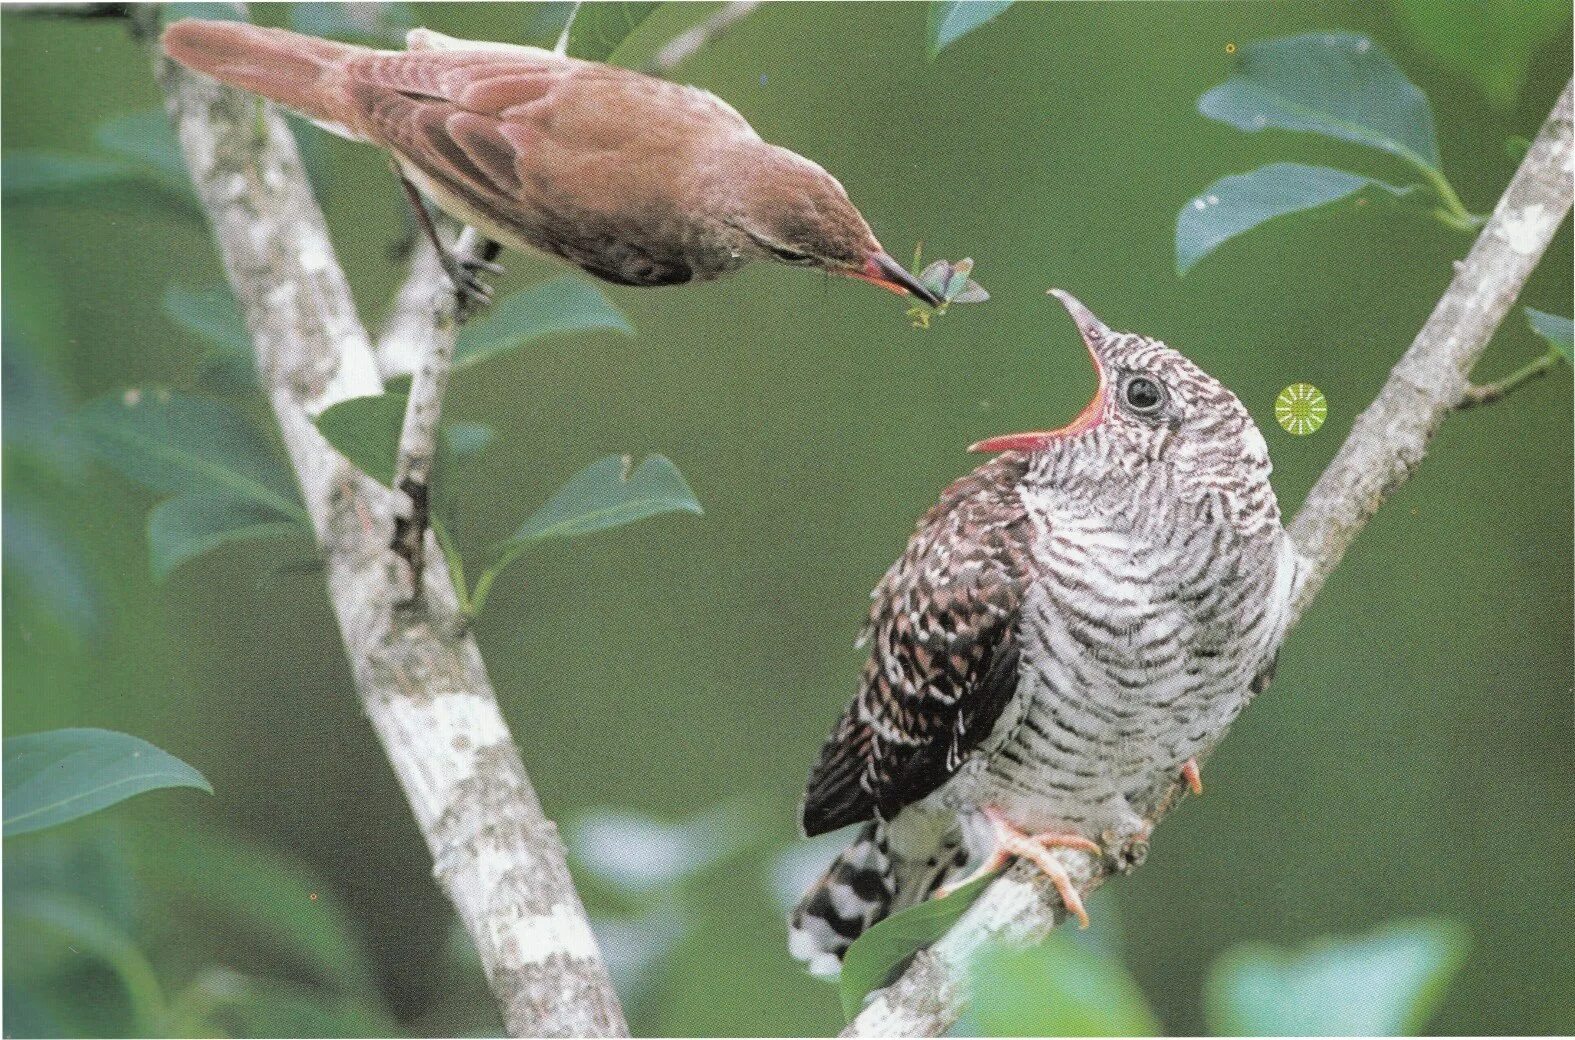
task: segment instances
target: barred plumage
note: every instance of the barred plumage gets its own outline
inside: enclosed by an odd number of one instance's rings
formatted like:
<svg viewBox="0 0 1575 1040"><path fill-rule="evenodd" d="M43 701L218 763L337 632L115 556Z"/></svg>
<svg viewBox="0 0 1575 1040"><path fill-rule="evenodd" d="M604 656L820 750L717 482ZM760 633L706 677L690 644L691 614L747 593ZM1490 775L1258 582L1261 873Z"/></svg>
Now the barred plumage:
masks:
<svg viewBox="0 0 1575 1040"><path fill-rule="evenodd" d="M1296 577L1297 558L1281 526L1265 442L1238 398L1180 354L1147 336L1114 333L1070 296L1061 294L1100 373L1095 399L1073 424L1058 431L993 439L975 447L1004 453L954 484L921 522L905 553L877 587L866 635L872 648L858 695L831 736L809 781L802 820L811 835L856 822L872 821L793 914L793 953L828 971L864 927L962 877L981 858L998 864L1002 848L1025 854L1024 832L1117 854L1148 833L1145 818L1190 762L1208 751L1271 674Z"/></svg>

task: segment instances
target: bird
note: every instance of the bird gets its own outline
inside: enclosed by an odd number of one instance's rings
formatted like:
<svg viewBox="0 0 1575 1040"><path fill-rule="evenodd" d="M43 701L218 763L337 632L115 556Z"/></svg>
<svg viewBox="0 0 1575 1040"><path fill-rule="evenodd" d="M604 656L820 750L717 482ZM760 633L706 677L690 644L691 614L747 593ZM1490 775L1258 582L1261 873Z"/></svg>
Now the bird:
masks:
<svg viewBox="0 0 1575 1040"><path fill-rule="evenodd" d="M835 176L805 157L764 141L733 107L709 91L535 47L460 40L421 28L408 33L405 52L378 50L240 22L185 19L170 24L160 40L165 54L190 69L269 99L343 136L387 151L457 288L484 294L485 287L437 241L415 186L444 211L514 251L547 253L608 282L634 286L661 286L715 279L759 258L846 275L937 305L940 298L886 252Z"/></svg>
<svg viewBox="0 0 1575 1040"><path fill-rule="evenodd" d="M1145 335L1114 331L1069 293L1051 290L1069 312L1097 372L1097 388L1086 409L1060 429L993 437L972 446L995 457L949 486L920 521L903 554L878 583L860 643L870 649L857 694L829 737L807 782L801 825L809 837L860 824L848 845L790 915L789 950L817 974L834 974L852 941L882 918L1024 858L1048 875L1069 913L1088 925L1082 898L1050 850L1076 848L1128 869L1141 859L1157 808L1179 783L1201 794L1200 761L1272 675L1303 563L1282 526L1266 441L1237 396L1177 351Z"/></svg>

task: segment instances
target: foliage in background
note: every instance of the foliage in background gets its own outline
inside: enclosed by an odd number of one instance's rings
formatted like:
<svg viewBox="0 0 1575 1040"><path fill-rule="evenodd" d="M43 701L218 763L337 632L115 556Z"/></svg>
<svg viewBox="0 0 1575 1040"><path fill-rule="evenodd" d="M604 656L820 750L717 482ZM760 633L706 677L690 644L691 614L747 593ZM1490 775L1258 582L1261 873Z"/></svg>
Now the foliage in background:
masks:
<svg viewBox="0 0 1575 1040"><path fill-rule="evenodd" d="M57 826L106 808L141 793L171 787L193 787L212 794L212 787L199 771L174 756L141 739L126 734L94 728L74 728L5 738L3 775L4 833L5 838Z"/></svg>

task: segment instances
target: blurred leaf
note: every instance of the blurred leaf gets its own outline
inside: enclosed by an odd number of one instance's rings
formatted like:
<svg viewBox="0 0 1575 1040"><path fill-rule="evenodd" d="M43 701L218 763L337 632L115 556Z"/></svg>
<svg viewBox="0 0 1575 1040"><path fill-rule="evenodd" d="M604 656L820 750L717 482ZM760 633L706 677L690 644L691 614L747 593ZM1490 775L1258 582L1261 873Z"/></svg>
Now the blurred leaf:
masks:
<svg viewBox="0 0 1575 1040"><path fill-rule="evenodd" d="M407 392L390 392L377 395L352 398L338 403L323 411L315 420L318 430L332 446L364 473L385 486L392 485L398 447L408 401Z"/></svg>
<svg viewBox="0 0 1575 1040"><path fill-rule="evenodd" d="M188 493L166 500L151 511L148 518L148 537L151 569L155 581L162 583L177 566L224 545L244 540L288 536L311 536L311 528L299 518L284 516L251 498L223 493Z"/></svg>
<svg viewBox="0 0 1575 1040"><path fill-rule="evenodd" d="M131 479L162 492L224 492L251 498L286 516L305 518L290 472L273 447L244 415L219 402L160 389L134 389L101 397L79 411L76 422L99 459Z"/></svg>
<svg viewBox="0 0 1575 1040"><path fill-rule="evenodd" d="M101 620L97 589L70 535L51 519L33 495L13 489L6 494L3 516L3 553L6 575L21 578L27 590L51 616L79 639L89 638L99 629Z"/></svg>
<svg viewBox="0 0 1575 1040"><path fill-rule="evenodd" d="M323 991L276 979L254 977L221 967L206 970L172 1001L171 1017L177 1030L174 1035L209 1035L255 1037L354 1037L399 1035L398 1027L374 993L347 995Z"/></svg>
<svg viewBox="0 0 1575 1040"><path fill-rule="evenodd" d="M242 958L260 965L287 965L290 970L336 992L378 1001L375 975L351 926L352 917L326 882L302 862L229 833L211 833L187 827L153 825L128 831L135 870L156 910L144 916L152 928L164 930L164 941L202 947L207 957Z"/></svg>
<svg viewBox="0 0 1575 1040"><path fill-rule="evenodd" d="M444 425L441 430L442 448L450 458L457 462L468 462L486 450L496 440L496 430L487 424L457 422Z"/></svg>
<svg viewBox="0 0 1575 1040"><path fill-rule="evenodd" d="M678 469L664 456L653 454L634 467L632 456L610 455L591 464L568 480L511 538L507 544L519 547L554 538L571 538L634 522L667 512L683 511L701 515L703 511Z"/></svg>
<svg viewBox="0 0 1575 1040"><path fill-rule="evenodd" d="M52 203L71 205L105 202L119 209L127 204L169 209L187 217L201 213L192 194L174 187L152 169L115 160L95 157L22 150L9 153L0 164L0 196L5 204Z"/></svg>
<svg viewBox="0 0 1575 1040"><path fill-rule="evenodd" d="M578 278L563 276L512 295L487 309L477 320L463 326L456 343L454 364L456 368L467 367L507 351L520 348L537 339L558 333L609 330L633 336L635 329L599 289Z"/></svg>
<svg viewBox="0 0 1575 1040"><path fill-rule="evenodd" d="M221 352L251 357L253 353L252 340L229 287L224 285L200 291L181 284L168 287L162 300L165 313L173 322Z"/></svg>
<svg viewBox="0 0 1575 1040"><path fill-rule="evenodd" d="M212 794L212 789L201 773L174 756L141 739L123 733L93 728L74 728L5 738L3 778L4 808L3 834L7 837L56 826L100 810L140 793L170 787L194 787Z"/></svg>
<svg viewBox="0 0 1575 1040"><path fill-rule="evenodd" d="M656 2L620 2L616 0L598 0L598 2L574 3L570 12L567 51L573 57L594 61L611 62L623 44L658 6Z"/></svg>
<svg viewBox="0 0 1575 1040"><path fill-rule="evenodd" d="M0 355L0 380L4 387L4 407L0 411L0 424L7 453L23 452L30 456L55 479L68 483L80 479L86 470L83 446L68 421L71 410L66 387L34 349L31 337L19 332L8 310L4 320L4 351ZM6 297L9 304L11 291L8 281Z"/></svg>
<svg viewBox="0 0 1575 1040"><path fill-rule="evenodd" d="M612 809L593 810L582 815L568 830L567 841L580 868L613 887L644 895L672 887L750 846L760 836L760 819L738 804L723 804L680 823L664 822L644 814Z"/></svg>
<svg viewBox="0 0 1575 1040"><path fill-rule="evenodd" d="M1428 0L1390 0L1399 21L1416 46L1429 53L1440 65L1469 80L1500 108L1508 108L1519 95L1532 62L1541 49L1561 35L1568 38L1571 7L1567 0L1454 0L1443 4Z"/></svg>
<svg viewBox="0 0 1575 1040"><path fill-rule="evenodd" d="M1089 951L1061 933L1051 933L1039 946L1022 950L993 945L982 950L970 968L973 1020L982 1035L1002 1037L1033 1036L1153 1036L1159 1033L1157 1020L1138 986L1118 962Z"/></svg>
<svg viewBox="0 0 1575 1040"><path fill-rule="evenodd" d="M1226 953L1212 967L1204 990L1210 1032L1220 1035L1280 1036L1285 1035L1396 1036L1416 1034L1427 1021L1465 958L1468 940L1463 928L1452 922L1435 920L1393 924L1360 939L1321 941L1301 953L1248 944Z"/></svg>
<svg viewBox="0 0 1575 1040"><path fill-rule="evenodd" d="M851 946L844 957L839 985L844 1014L850 1022L861 1009L868 994L887 985L895 974L915 953L939 940L963 914L994 877L977 878L942 899L929 899L889 916L864 932Z"/></svg>
<svg viewBox="0 0 1575 1040"><path fill-rule="evenodd" d="M929 56L933 59L947 46L1001 14L1011 5L1011 0L932 0L928 7L927 32Z"/></svg>
<svg viewBox="0 0 1575 1040"><path fill-rule="evenodd" d="M196 202L188 171L175 133L163 108L156 107L108 119L98 127L94 135L95 143L102 149L136 167L140 167L159 179L174 191L189 196L194 206Z"/></svg>
<svg viewBox="0 0 1575 1040"><path fill-rule="evenodd" d="M164 1006L163 992L151 964L141 949L121 928L78 899L59 893L30 892L7 901L6 916L8 920L15 918L33 927L45 929L65 939L73 950L98 959L114 970L124 984L132 1006L134 1021L132 1035L161 1035ZM7 757L9 765L9 743L7 739Z"/></svg>
<svg viewBox="0 0 1575 1040"><path fill-rule="evenodd" d="M1345 33L1315 33L1244 45L1238 57L1238 70L1230 79L1206 92L1197 103L1200 113L1248 132L1270 127L1314 133L1382 150L1434 171L1441 166L1429 100L1369 38Z"/></svg>
<svg viewBox="0 0 1575 1040"><path fill-rule="evenodd" d="M1533 331L1561 354L1567 363L1572 360L1572 318L1563 317L1524 306L1528 322Z"/></svg>
<svg viewBox="0 0 1575 1040"><path fill-rule="evenodd" d="M1274 163L1244 174L1223 177L1180 208L1176 223L1176 270L1181 276L1226 241L1277 217L1327 206L1371 187L1397 197L1417 189L1415 185L1395 186L1376 179L1333 168L1292 163Z"/></svg>
<svg viewBox="0 0 1575 1040"><path fill-rule="evenodd" d="M314 36L330 38L374 47L403 49L406 32L420 24L420 18L411 4L398 2L304 2L291 4L289 27L294 31Z"/></svg>

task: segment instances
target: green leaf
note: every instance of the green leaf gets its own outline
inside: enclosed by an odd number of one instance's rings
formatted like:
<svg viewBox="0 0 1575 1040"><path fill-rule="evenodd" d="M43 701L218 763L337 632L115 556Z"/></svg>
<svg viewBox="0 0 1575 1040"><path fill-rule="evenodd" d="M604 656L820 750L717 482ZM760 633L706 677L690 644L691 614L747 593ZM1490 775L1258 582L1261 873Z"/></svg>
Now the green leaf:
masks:
<svg viewBox="0 0 1575 1040"><path fill-rule="evenodd" d="M1028 1036L1153 1036L1159 1033L1158 1023L1138 985L1117 961L1088 950L1065 935L1053 933L1035 948L1021 949L993 946L984 948L970 967L973 1021L981 1035L1001 1037Z"/></svg>
<svg viewBox="0 0 1575 1040"><path fill-rule="evenodd" d="M386 487L392 485L398 447L409 396L404 392L390 392L378 395L353 398L338 403L323 411L315 420L318 430L332 446L363 472Z"/></svg>
<svg viewBox="0 0 1575 1040"><path fill-rule="evenodd" d="M1545 312L1528 307L1524 307L1528 322L1533 331L1562 355L1566 362L1572 362L1572 319Z"/></svg>
<svg viewBox="0 0 1575 1040"><path fill-rule="evenodd" d="M44 609L79 640L97 633L101 623L97 589L66 526L51 518L33 495L19 489L6 492L3 514L3 557L6 571L23 581L28 592L37 597Z"/></svg>
<svg viewBox="0 0 1575 1040"><path fill-rule="evenodd" d="M6 738L3 751L4 836L8 837L62 824L113 805L136 794L168 787L194 787L212 793L211 786L197 770L151 744L133 736L105 729L66 729Z"/></svg>
<svg viewBox="0 0 1575 1040"><path fill-rule="evenodd" d="M1464 959L1468 943L1464 929L1452 922L1434 920L1392 924L1365 937L1347 940L1325 940L1298 952L1251 944L1229 951L1213 965L1204 990L1209 1031L1217 1035L1277 1036L1281 1035L1396 1036L1416 1034L1427 1021Z"/></svg>
<svg viewBox="0 0 1575 1040"><path fill-rule="evenodd" d="M887 985L896 973L913 955L941 938L964 913L994 877L981 877L941 899L930 899L891 915L864 932L851 946L844 957L839 984L844 1013L850 1021L859 1013L868 994Z"/></svg>
<svg viewBox="0 0 1575 1040"><path fill-rule="evenodd" d="M95 143L103 150L135 167L139 167L161 180L174 191L187 195L196 204L189 174L175 133L163 108L156 107L108 119L98 127L94 135Z"/></svg>
<svg viewBox="0 0 1575 1040"><path fill-rule="evenodd" d="M175 942L197 944L211 958L229 958L243 952L246 962L282 965L290 977L314 981L327 990L352 994L376 994L375 974L350 923L353 917L337 898L334 886L305 863L267 847L250 843L234 832L222 833L156 822L127 831L135 871L151 904L143 919L162 943Z"/></svg>
<svg viewBox="0 0 1575 1040"><path fill-rule="evenodd" d="M1418 47L1432 56L1441 66L1467 79L1500 108L1509 108L1520 94L1532 62L1541 49L1559 35L1569 35L1570 5L1566 0L1450 0L1449 4L1426 0L1390 0L1402 27Z"/></svg>
<svg viewBox="0 0 1575 1040"><path fill-rule="evenodd" d="M475 458L496 440L496 430L487 424L457 422L444 425L441 429L441 448L447 457L458 463L465 463Z"/></svg>
<svg viewBox="0 0 1575 1040"><path fill-rule="evenodd" d="M82 205L85 200L106 202L118 209L128 203L152 205L188 216L201 214L195 198L191 191L175 187L153 170L139 165L104 158L25 150L8 154L0 165L0 198L7 204L49 203Z"/></svg>
<svg viewBox="0 0 1575 1040"><path fill-rule="evenodd" d="M136 1035L157 1035L161 1034L164 1000L162 989L147 956L120 927L80 899L61 893L31 892L6 901L7 924L20 923L57 935L78 952L98 959L113 969L125 986L131 1003L135 1023L132 1032Z"/></svg>
<svg viewBox="0 0 1575 1040"><path fill-rule="evenodd" d="M134 389L98 398L78 412L76 427L84 432L88 446L103 461L126 476L153 489L168 492L224 492L251 498L286 516L305 517L290 472L262 433L242 414L219 402L160 389Z"/></svg>
<svg viewBox="0 0 1575 1040"><path fill-rule="evenodd" d="M162 300L164 312L173 322L222 353L240 355L250 358L254 352L250 334L228 286L220 286L202 290L180 285L167 288Z"/></svg>
<svg viewBox="0 0 1575 1040"><path fill-rule="evenodd" d="M573 276L551 280L510 296L491 307L477 320L463 327L456 342L454 366L463 368L553 334L607 330L633 335L635 330L624 315L612 304L601 290Z"/></svg>
<svg viewBox="0 0 1575 1040"><path fill-rule="evenodd" d="M953 42L998 16L1011 6L1011 0L932 0L928 7L927 24L928 52L932 59Z"/></svg>
<svg viewBox="0 0 1575 1040"><path fill-rule="evenodd" d="M181 564L227 544L252 539L311 534L310 528L298 518L285 516L250 498L220 493L190 493L166 500L151 511L148 518L148 535L150 563L155 581L161 583Z"/></svg>
<svg viewBox="0 0 1575 1040"><path fill-rule="evenodd" d="M375 993L342 995L272 978L248 976L221 966L206 970L172 1002L177 1029L171 1035L262 1037L356 1037L397 1035L400 1029Z"/></svg>
<svg viewBox="0 0 1575 1040"><path fill-rule="evenodd" d="M703 510L675 465L664 456L652 454L634 468L632 456L610 455L591 464L568 480L511 538L507 545L520 547L554 538L572 538L631 523L663 513L678 511L702 514Z"/></svg>
<svg viewBox="0 0 1575 1040"><path fill-rule="evenodd" d="M570 4L567 51L571 56L593 61L612 62L621 47L659 5L654 2L618 2L614 0L600 1Z"/></svg>
<svg viewBox="0 0 1575 1040"><path fill-rule="evenodd" d="M1276 217L1326 206L1371 188L1397 197L1417 189L1416 185L1396 186L1376 179L1333 168L1292 163L1275 163L1244 174L1223 177L1182 206L1177 216L1175 241L1177 274L1182 275L1226 241Z"/></svg>
<svg viewBox="0 0 1575 1040"><path fill-rule="evenodd" d="M1436 172L1441 166L1429 100L1370 38L1344 33L1318 33L1243 45L1236 74L1200 97L1199 112L1245 131L1257 131L1269 127L1314 133L1379 149Z"/></svg>

